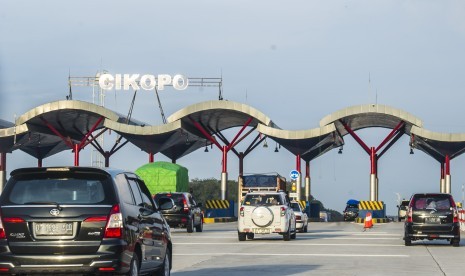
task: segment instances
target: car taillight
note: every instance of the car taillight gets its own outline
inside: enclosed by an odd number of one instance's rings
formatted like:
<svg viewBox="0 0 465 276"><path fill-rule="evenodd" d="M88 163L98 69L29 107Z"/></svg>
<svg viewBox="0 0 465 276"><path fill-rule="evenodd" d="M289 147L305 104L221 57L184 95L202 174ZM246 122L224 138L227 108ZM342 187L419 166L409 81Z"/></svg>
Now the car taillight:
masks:
<svg viewBox="0 0 465 276"><path fill-rule="evenodd" d="M244 207L241 207L240 210L240 216L243 217L244 217Z"/></svg>
<svg viewBox="0 0 465 276"><path fill-rule="evenodd" d="M406 222L411 222L409 223L413 222L412 213L412 209L410 208L409 207L408 212Z"/></svg>
<svg viewBox="0 0 465 276"><path fill-rule="evenodd" d="M6 236L2 221L1 214L0 212L0 239L6 239Z"/></svg>
<svg viewBox="0 0 465 276"><path fill-rule="evenodd" d="M118 204L112 206L111 211L108 217L108 221L105 230L104 238L122 238L123 236L123 224L122 215L120 211L120 208Z"/></svg>
<svg viewBox="0 0 465 276"><path fill-rule="evenodd" d="M189 210L186 199L184 197L183 202L183 211L186 213L188 213Z"/></svg>
<svg viewBox="0 0 465 276"><path fill-rule="evenodd" d="M283 216L285 215L286 208L285 207L281 207L280 210L281 210L280 215Z"/></svg>
<svg viewBox="0 0 465 276"><path fill-rule="evenodd" d="M458 223L459 221L458 213L456 209L454 207L453 215L454 213L453 217L453 221L454 223Z"/></svg>
<svg viewBox="0 0 465 276"><path fill-rule="evenodd" d="M297 215L296 218L296 220L301 220L301 216L299 215Z"/></svg>

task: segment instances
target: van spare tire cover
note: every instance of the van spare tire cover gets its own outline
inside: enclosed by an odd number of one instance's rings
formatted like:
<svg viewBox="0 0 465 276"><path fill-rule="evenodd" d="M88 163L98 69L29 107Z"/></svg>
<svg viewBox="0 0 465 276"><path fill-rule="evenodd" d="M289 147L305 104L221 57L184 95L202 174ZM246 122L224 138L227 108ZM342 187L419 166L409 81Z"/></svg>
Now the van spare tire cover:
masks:
<svg viewBox="0 0 465 276"><path fill-rule="evenodd" d="M266 227L270 225L273 221L274 217L273 213L271 209L265 206L259 206L252 211L252 222L257 226L262 227Z"/></svg>

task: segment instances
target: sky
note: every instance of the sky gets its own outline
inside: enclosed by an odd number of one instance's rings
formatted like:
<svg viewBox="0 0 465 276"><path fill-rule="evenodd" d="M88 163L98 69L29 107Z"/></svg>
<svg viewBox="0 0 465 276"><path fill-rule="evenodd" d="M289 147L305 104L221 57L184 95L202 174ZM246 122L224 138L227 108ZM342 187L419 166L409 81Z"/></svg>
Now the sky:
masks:
<svg viewBox="0 0 465 276"><path fill-rule="evenodd" d="M439 132L465 133L465 53L465 2L459 0L375 1L278 1L272 0L240 1L91 1L85 0L51 1L0 0L0 119L14 122L15 118L35 107L55 100L64 100L69 91L68 77L91 77L104 70L114 74L181 74L191 77L223 77L223 98L249 105L264 113L283 129L296 130L316 128L323 117L340 109L355 105L378 103L404 110L422 119L426 129ZM311 161L312 194L328 208L343 211L347 199L369 200L369 157L351 137L346 136L343 154L337 154L337 149ZM409 155L408 137L404 136L379 161L379 199L386 203L389 216L396 214L397 197L408 198L413 192L439 192L440 164L419 150ZM245 173L277 172L289 179L289 172L296 167L295 157L282 148L278 154L274 152L275 143L269 141L269 148L259 147L244 160ZM218 99L218 88L189 88L183 91L168 89L160 92L160 99L166 116L194 103ZM176 161L189 169L189 178L221 178L221 152L215 148L206 153L201 149ZM142 91L136 97L133 118L155 125L163 124L154 92ZM133 170L148 162L148 155L132 145L128 145L111 158L111 166ZM452 193L456 201L463 201L465 157L459 156L451 161ZM105 94L105 107L123 114L128 114L133 92L110 91ZM20 167L37 165L37 161L23 152L15 151L7 156L7 172ZM370 146L377 146L391 130L372 128L356 132ZM44 160L44 166L73 165L73 153L66 151ZM73 87L73 99L93 102L91 87ZM238 179L238 158L230 153L228 160L228 179ZM81 155L81 165L90 165L91 149L85 149ZM104 138L108 146L115 139L114 135ZM169 161L164 156L157 154L154 160ZM226 133L231 140L239 129ZM249 145L245 142L237 147L244 149Z"/></svg>

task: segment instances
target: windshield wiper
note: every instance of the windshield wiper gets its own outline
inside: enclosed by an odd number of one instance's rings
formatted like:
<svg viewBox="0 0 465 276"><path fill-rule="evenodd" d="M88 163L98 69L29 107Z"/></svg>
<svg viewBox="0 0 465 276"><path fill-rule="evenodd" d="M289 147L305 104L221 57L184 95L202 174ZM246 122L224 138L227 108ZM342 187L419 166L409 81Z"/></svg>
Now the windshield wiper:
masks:
<svg viewBox="0 0 465 276"><path fill-rule="evenodd" d="M58 210L62 211L62 207L61 207L58 202L50 201L33 201L31 202L25 202L24 204L41 205L56 205Z"/></svg>

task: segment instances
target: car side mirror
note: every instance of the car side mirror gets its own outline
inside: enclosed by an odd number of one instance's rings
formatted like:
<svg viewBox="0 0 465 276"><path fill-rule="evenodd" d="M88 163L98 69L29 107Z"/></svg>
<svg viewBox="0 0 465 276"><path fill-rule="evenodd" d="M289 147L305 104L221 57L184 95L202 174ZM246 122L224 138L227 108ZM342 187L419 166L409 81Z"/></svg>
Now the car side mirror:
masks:
<svg viewBox="0 0 465 276"><path fill-rule="evenodd" d="M399 205L397 205L397 208L399 208Z"/></svg>

